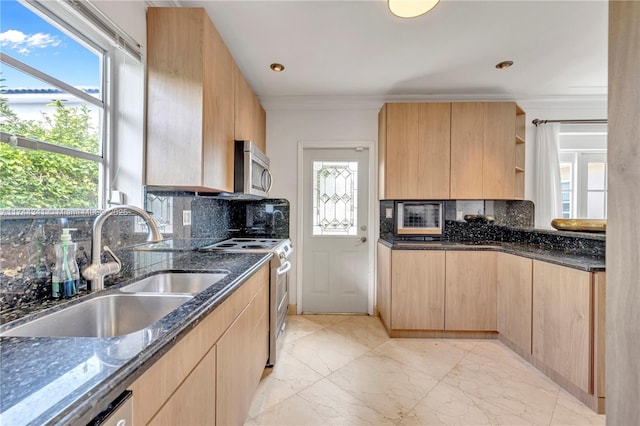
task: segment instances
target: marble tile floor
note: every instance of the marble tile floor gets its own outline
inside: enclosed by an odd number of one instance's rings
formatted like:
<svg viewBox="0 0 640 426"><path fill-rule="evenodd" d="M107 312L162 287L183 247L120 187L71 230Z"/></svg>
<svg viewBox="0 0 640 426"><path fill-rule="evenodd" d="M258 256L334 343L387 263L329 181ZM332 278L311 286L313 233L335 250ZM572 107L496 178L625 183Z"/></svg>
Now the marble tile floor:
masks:
<svg viewBox="0 0 640 426"><path fill-rule="evenodd" d="M279 358L274 368L266 369L251 406L245 425L475 425L605 425L605 416L596 414L498 341L488 340L389 339L378 317L339 315L303 315L287 317L287 326L279 341Z"/></svg>

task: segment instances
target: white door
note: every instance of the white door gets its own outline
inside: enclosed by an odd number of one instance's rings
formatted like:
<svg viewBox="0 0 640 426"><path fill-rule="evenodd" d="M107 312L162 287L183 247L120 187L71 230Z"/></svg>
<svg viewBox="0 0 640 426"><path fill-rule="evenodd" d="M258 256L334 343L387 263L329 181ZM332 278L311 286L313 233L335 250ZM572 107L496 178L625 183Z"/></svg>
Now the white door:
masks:
<svg viewBox="0 0 640 426"><path fill-rule="evenodd" d="M302 265L302 313L368 313L369 262L367 237L369 228L368 218L369 150L363 147L353 148L332 148L324 149L308 148L303 150L303 172Z"/></svg>

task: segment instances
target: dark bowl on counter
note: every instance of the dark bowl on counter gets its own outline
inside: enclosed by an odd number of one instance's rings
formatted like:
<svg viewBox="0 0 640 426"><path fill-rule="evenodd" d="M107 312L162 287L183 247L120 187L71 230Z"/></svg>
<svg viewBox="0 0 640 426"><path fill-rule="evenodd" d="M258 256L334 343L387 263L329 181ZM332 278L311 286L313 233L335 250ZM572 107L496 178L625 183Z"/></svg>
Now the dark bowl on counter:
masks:
<svg viewBox="0 0 640 426"><path fill-rule="evenodd" d="M464 220L468 223L480 223L484 224L488 223L492 223L495 221L495 217L491 215L469 214L464 216Z"/></svg>

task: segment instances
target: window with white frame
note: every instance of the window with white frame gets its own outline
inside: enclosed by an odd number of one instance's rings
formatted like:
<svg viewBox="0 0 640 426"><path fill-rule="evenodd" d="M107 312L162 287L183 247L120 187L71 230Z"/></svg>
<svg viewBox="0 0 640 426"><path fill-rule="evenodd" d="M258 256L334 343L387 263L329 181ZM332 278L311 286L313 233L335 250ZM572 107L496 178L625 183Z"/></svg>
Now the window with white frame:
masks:
<svg viewBox="0 0 640 426"><path fill-rule="evenodd" d="M560 164L562 192L562 213L564 218L574 218L607 219L607 188L608 178L606 140L607 136L606 125L598 127L591 125L562 125L560 135Z"/></svg>
<svg viewBox="0 0 640 426"><path fill-rule="evenodd" d="M111 143L111 123L114 115L111 89L114 82L114 58L125 49L132 56L141 59L135 45L120 37L93 13L89 3L64 0L58 2L2 0L2 11L0 22L1 69L0 120L1 143L0 192L0 208L103 208L109 177L108 169Z"/></svg>

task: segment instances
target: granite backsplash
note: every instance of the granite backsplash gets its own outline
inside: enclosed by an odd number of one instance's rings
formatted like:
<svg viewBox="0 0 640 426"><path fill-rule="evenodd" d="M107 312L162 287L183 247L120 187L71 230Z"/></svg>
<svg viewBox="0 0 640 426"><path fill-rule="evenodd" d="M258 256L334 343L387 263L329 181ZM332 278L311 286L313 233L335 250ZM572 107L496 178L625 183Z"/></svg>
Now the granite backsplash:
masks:
<svg viewBox="0 0 640 426"><path fill-rule="evenodd" d="M59 243L62 228L76 228L71 234L73 241L77 243L77 261L81 271L91 260L92 225L100 210L72 210L49 211L3 212L0 216L0 309L5 311L23 304L49 300L51 296L51 271L55 263L54 244ZM157 192L147 191L145 209L151 212L165 239L195 239L204 238L219 241L232 237L262 237L289 238L289 201L281 199L247 200L201 196L188 192ZM120 275L127 275L126 266L132 262L131 253L119 252L123 248L144 243L147 235L145 222L136 216L128 215L111 216L104 224L102 242L117 252L123 262L123 270ZM110 276L106 284L117 281L119 276ZM86 289L86 283L81 276L80 289Z"/></svg>
<svg viewBox="0 0 640 426"><path fill-rule="evenodd" d="M601 233L588 233L566 232L537 229L533 228L534 220L534 204L530 201L482 200L449 200L444 202L444 222L441 240L456 242L488 242L493 241L529 244L545 249L560 250L570 253L605 257L605 235ZM380 201L380 238L390 242L398 239L414 237L399 237L395 235L395 201L391 200ZM466 214L478 214L491 215L495 216L495 222L486 224L480 223L469 223L459 219ZM387 217L390 210L392 218Z"/></svg>
<svg viewBox="0 0 640 426"><path fill-rule="evenodd" d="M88 211L82 215L70 215L50 213L45 215L33 215L29 217L0 216L0 309L6 310L21 304L51 298L51 272L56 262L54 244L60 242L62 228L76 228L71 233L73 241L77 243L76 259L81 270L91 262L91 232L93 222L99 211ZM138 232L136 228L137 216L121 215L110 218L104 225L102 243L113 248L134 245L145 241L147 234L145 225L141 225ZM78 290L86 289L86 281L81 277Z"/></svg>

